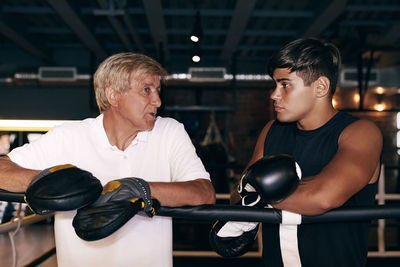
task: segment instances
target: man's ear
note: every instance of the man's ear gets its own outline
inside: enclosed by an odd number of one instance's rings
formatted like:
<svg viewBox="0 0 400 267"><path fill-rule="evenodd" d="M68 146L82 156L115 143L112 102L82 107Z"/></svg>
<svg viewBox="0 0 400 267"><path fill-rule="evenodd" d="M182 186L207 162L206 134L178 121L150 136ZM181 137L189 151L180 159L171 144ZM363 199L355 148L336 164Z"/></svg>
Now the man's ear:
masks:
<svg viewBox="0 0 400 267"><path fill-rule="evenodd" d="M323 97L328 95L329 93L330 95L330 83L329 79L325 76L320 76L314 83L315 90L317 98L318 97Z"/></svg>
<svg viewBox="0 0 400 267"><path fill-rule="evenodd" d="M105 95L107 99L111 106L118 106L118 100L117 102L118 98L117 93L112 89L108 87L105 90Z"/></svg>

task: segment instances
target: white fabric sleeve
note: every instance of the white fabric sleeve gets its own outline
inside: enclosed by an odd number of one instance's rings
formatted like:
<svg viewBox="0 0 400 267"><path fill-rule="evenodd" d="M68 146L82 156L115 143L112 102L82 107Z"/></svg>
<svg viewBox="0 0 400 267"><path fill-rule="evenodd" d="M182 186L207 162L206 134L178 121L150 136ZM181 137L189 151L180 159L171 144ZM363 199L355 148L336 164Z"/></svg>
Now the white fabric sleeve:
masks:
<svg viewBox="0 0 400 267"><path fill-rule="evenodd" d="M170 154L169 156L171 168L171 173L172 181L184 181L197 179L202 178L210 180L210 175L206 170L201 160L196 153L195 148L189 136L184 128L183 124L178 123L171 134Z"/></svg>
<svg viewBox="0 0 400 267"><path fill-rule="evenodd" d="M46 133L36 140L31 143L24 144L23 146L13 149L8 155L11 160L22 167L27 168L41 170L61 163L56 161L58 157L59 159L59 154L62 153L63 137L63 132L59 125L53 129Z"/></svg>

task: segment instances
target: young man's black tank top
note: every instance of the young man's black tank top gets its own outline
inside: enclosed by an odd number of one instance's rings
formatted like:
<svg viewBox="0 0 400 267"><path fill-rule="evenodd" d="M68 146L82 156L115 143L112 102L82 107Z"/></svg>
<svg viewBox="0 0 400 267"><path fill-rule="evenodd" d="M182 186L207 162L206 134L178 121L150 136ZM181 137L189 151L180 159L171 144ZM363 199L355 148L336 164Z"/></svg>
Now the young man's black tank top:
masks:
<svg viewBox="0 0 400 267"><path fill-rule="evenodd" d="M370 222L353 222L349 223L334 223L306 224L298 226L298 246L302 266L332 267L357 266L365 266L368 247L368 235ZM264 147L264 155L280 154L284 153L292 155L301 167L304 178L318 174L333 158L337 150L339 137L344 128L359 119L351 115L340 111L319 129L308 131L298 129L296 123L282 123L275 120L266 137ZM279 242L279 225L264 224L262 229L263 237L263 260L264 266L283 266ZM346 202L343 206L373 205L377 187L377 182L366 186Z"/></svg>

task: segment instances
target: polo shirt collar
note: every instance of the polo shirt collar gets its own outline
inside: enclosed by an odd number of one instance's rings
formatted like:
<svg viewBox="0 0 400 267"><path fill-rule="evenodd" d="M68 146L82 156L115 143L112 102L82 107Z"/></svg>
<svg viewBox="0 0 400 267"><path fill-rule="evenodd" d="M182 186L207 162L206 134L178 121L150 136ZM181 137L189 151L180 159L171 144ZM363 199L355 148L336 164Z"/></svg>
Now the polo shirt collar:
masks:
<svg viewBox="0 0 400 267"><path fill-rule="evenodd" d="M103 122L104 116L105 115L101 114L95 118L95 121L92 128L93 132L93 136L95 136L99 143L104 147L115 147L110 144L104 128ZM147 130L149 131L143 131L139 132L135 138L128 147L129 147L136 144L140 142L147 142L148 137L151 132L151 130Z"/></svg>

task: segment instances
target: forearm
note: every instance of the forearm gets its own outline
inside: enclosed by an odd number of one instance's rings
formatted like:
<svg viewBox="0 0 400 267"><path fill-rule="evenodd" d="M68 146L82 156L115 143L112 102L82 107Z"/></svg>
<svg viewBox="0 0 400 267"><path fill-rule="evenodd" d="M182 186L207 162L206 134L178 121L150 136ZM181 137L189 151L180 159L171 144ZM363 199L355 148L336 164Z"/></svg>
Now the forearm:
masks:
<svg viewBox="0 0 400 267"><path fill-rule="evenodd" d="M329 200L328 194L323 194L324 190L308 183L310 181L302 181L299 185L295 192L282 201L271 206L278 209L285 210L304 215L316 215L324 213L329 210L336 207L333 206L333 202Z"/></svg>
<svg viewBox="0 0 400 267"><path fill-rule="evenodd" d="M15 163L10 160L7 156L3 156L5 157L0 157L0 188L8 191L15 192L25 192L30 182L40 171L36 170L26 169L21 167Z"/></svg>
<svg viewBox="0 0 400 267"><path fill-rule="evenodd" d="M152 197L156 198L163 206L179 206L190 205L192 206L204 204L215 204L215 193L214 189L212 185L209 180L203 179L195 179L197 180L182 182L149 182L150 187L151 191Z"/></svg>

